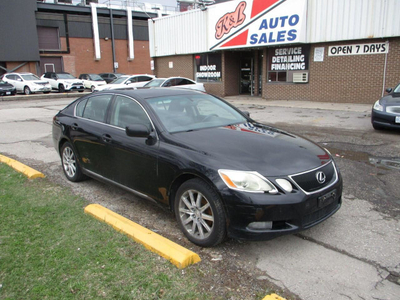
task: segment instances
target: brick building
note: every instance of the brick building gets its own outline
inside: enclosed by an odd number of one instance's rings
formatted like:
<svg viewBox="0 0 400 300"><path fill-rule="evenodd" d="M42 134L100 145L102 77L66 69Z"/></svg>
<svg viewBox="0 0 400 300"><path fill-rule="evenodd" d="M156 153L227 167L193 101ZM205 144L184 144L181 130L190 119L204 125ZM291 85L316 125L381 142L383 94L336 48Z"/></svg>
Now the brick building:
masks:
<svg viewBox="0 0 400 300"><path fill-rule="evenodd" d="M150 52L155 65L155 73L158 77L183 76L205 83L206 91L221 96L248 94L274 100L303 100L336 102L373 103L383 94L385 88L395 86L400 80L400 23L396 18L395 12L400 10L400 2L396 0L379 1L375 0L334 1L326 0L236 0L208 6L177 15L164 17L149 23L150 37Z"/></svg>
<svg viewBox="0 0 400 300"><path fill-rule="evenodd" d="M68 72L76 76L82 73L118 72L128 74L146 73L152 74L149 51L148 19L157 17L160 13L168 13L157 7L141 3L141 7L137 6L107 5L99 4L97 0L74 1L70 0L17 0L15 1L0 1L0 25L2 29L0 33L0 75L7 72L30 72L41 76L45 71ZM124 3L121 1L112 1L112 3ZM129 4L136 5L137 3L129 2Z"/></svg>

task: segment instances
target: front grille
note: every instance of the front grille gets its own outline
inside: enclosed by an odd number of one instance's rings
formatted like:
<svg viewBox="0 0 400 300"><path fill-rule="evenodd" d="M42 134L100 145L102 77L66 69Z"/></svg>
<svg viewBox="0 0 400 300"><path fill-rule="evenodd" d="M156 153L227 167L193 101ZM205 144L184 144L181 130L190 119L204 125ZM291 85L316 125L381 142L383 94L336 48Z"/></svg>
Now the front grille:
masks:
<svg viewBox="0 0 400 300"><path fill-rule="evenodd" d="M47 84L48 83L40 82L35 82L35 84L39 85L43 85L43 86Z"/></svg>
<svg viewBox="0 0 400 300"><path fill-rule="evenodd" d="M335 168L332 161L325 165L324 165L319 168L304 173L288 176L293 179L301 189L308 193L316 192L332 184L337 180L337 176ZM323 172L326 177L323 183L318 182L317 177L317 172Z"/></svg>
<svg viewBox="0 0 400 300"><path fill-rule="evenodd" d="M387 106L386 109L387 112L395 114L399 114L400 116L400 106Z"/></svg>
<svg viewBox="0 0 400 300"><path fill-rule="evenodd" d="M82 84L80 83L73 83L72 86L82 86Z"/></svg>
<svg viewBox="0 0 400 300"><path fill-rule="evenodd" d="M307 215L303 217L302 222L303 227L307 227L323 219L329 215L337 209L339 205L338 199L335 200L335 201L325 207Z"/></svg>

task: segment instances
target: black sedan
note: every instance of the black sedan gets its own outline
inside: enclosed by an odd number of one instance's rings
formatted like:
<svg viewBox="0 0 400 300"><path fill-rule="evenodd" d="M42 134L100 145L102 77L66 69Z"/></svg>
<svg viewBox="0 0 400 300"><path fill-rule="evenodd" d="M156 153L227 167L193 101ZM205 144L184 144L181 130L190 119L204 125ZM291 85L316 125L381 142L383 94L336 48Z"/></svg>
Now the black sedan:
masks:
<svg viewBox="0 0 400 300"><path fill-rule="evenodd" d="M16 93L16 88L12 85L0 79L0 96L11 95L15 95Z"/></svg>
<svg viewBox="0 0 400 300"><path fill-rule="evenodd" d="M393 91L392 87L385 90L389 93L379 100L374 103L372 110L371 117L371 121L373 128L377 130L387 128L396 129L400 129L400 85L399 83Z"/></svg>
<svg viewBox="0 0 400 300"><path fill-rule="evenodd" d="M174 211L180 228L189 240L200 246L213 246L223 241L226 236L241 239L264 240L310 228L334 214L341 207L342 183L341 176L329 152L308 140L252 120L244 113L220 99L202 92L188 90L156 88L124 91L105 91L79 98L57 114L53 121L53 138L55 147L60 155L64 173L69 181L79 181L89 176L105 182L115 184L145 198L154 199L167 205Z"/></svg>

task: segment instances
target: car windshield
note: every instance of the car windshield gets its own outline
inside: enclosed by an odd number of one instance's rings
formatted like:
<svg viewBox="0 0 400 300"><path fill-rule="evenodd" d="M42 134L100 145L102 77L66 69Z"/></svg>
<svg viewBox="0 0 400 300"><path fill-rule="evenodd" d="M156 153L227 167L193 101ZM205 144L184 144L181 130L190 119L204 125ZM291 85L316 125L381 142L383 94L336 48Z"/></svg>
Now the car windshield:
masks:
<svg viewBox="0 0 400 300"><path fill-rule="evenodd" d="M224 102L213 96L205 94L193 94L191 95L184 95L152 98L147 100L150 105L167 130L167 131L171 133L196 130L213 127L218 127L248 122L247 119L236 110Z"/></svg>
<svg viewBox="0 0 400 300"><path fill-rule="evenodd" d="M165 80L166 79L154 79L152 80L143 86L146 87L160 87Z"/></svg>
<svg viewBox="0 0 400 300"><path fill-rule="evenodd" d="M128 77L119 77L121 78L117 78L110 82L110 84L121 84L125 82L123 81L126 81Z"/></svg>
<svg viewBox="0 0 400 300"><path fill-rule="evenodd" d="M90 78L90 80L95 81L103 81L104 79L99 76L100 75L94 74L89 74Z"/></svg>
<svg viewBox="0 0 400 300"><path fill-rule="evenodd" d="M30 75L21 75L21 76L24 80L29 81L40 80L40 78L33 74L28 74Z"/></svg>
<svg viewBox="0 0 400 300"><path fill-rule="evenodd" d="M394 93L400 93L400 84L398 84L394 90Z"/></svg>
<svg viewBox="0 0 400 300"><path fill-rule="evenodd" d="M70 74L66 73L58 73L57 75L59 79L76 79L75 77Z"/></svg>

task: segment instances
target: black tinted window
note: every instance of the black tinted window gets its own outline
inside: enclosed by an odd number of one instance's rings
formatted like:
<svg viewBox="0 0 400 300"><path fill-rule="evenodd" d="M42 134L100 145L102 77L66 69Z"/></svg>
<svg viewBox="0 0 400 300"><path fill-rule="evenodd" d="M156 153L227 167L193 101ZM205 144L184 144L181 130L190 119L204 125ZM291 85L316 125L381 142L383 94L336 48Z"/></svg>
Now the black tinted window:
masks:
<svg viewBox="0 0 400 300"><path fill-rule="evenodd" d="M84 99L84 100L78 103L76 107L76 116L81 117L83 116L83 114L86 104L88 100L89 99Z"/></svg>
<svg viewBox="0 0 400 300"><path fill-rule="evenodd" d="M110 124L116 126L123 128L130 125L137 124L143 124L151 128L151 124L149 119L147 115L143 109L138 103L131 99L123 96L117 96L114 103L114 107L113 111L111 115L111 120Z"/></svg>
<svg viewBox="0 0 400 300"><path fill-rule="evenodd" d="M98 95L100 96L95 96L88 99L82 115L85 118L101 122L105 122L105 119L108 106L110 101L112 97L112 95Z"/></svg>
<svg viewBox="0 0 400 300"><path fill-rule="evenodd" d="M152 80L154 78L147 76L139 76L138 82L139 80L139 82L148 81Z"/></svg>

